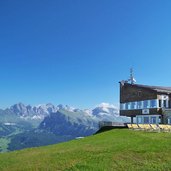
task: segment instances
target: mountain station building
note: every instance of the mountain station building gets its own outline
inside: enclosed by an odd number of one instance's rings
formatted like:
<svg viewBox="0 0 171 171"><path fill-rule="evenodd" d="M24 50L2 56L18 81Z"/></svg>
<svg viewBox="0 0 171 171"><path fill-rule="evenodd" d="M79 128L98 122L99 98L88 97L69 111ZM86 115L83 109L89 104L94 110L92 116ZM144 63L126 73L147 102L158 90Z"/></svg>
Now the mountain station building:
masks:
<svg viewBox="0 0 171 171"><path fill-rule="evenodd" d="M120 115L123 116L131 117L131 123L135 122L138 124L160 124L158 123L167 124L171 124L171 87L151 86L147 85L135 84L135 80L132 75L133 75L131 70L131 75L129 80L127 81L123 81L119 82L120 84Z"/></svg>

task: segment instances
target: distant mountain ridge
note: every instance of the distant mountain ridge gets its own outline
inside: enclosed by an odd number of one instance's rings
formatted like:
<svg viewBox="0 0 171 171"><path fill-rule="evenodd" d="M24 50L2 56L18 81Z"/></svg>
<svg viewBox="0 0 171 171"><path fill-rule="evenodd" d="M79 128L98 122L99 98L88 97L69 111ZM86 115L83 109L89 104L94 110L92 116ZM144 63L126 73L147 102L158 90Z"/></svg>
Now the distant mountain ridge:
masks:
<svg viewBox="0 0 171 171"><path fill-rule="evenodd" d="M17 103L19 104L15 104L5 110L4 109L5 114L8 110L8 113L13 113L20 117L27 119L27 118L34 119L43 119L47 116L52 113L55 113L60 110L65 110L71 112L82 112L94 118L100 119L103 120L112 120L116 117L117 118L121 117L119 115L119 109L113 105L106 103L102 103L94 108L92 109L87 109L83 110L76 108L71 107L67 105L61 105L61 104L56 106L50 103L46 104L38 105L37 106L25 105L22 103ZM2 111L4 110L0 110Z"/></svg>

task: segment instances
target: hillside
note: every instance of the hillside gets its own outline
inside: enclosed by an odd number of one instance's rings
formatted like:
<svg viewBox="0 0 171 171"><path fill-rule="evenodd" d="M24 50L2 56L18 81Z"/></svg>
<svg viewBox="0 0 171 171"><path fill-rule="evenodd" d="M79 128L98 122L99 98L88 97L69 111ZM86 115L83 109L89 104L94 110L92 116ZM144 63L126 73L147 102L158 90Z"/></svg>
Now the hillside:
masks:
<svg viewBox="0 0 171 171"><path fill-rule="evenodd" d="M88 137L84 138L85 139L74 140L64 143L36 148L24 149L24 150L0 154L0 171L5 171L43 170L49 171L56 170L96 170L100 171L108 170L106 171L121 170L161 170L171 170L171 133L154 133L134 131L126 129L115 129L110 131Z"/></svg>

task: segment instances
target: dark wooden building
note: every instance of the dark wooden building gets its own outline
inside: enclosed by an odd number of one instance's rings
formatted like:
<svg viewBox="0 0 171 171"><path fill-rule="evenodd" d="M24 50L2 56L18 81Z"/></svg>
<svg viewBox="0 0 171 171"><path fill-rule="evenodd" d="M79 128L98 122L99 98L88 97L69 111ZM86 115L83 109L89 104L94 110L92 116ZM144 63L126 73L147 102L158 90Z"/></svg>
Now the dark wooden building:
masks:
<svg viewBox="0 0 171 171"><path fill-rule="evenodd" d="M134 84L134 82L128 83L128 81L121 81L120 84L120 115L123 116L131 117L131 121L133 124L133 121L139 124L141 123L143 124L147 123L158 124L158 123L171 124L171 87L151 86L146 85Z"/></svg>

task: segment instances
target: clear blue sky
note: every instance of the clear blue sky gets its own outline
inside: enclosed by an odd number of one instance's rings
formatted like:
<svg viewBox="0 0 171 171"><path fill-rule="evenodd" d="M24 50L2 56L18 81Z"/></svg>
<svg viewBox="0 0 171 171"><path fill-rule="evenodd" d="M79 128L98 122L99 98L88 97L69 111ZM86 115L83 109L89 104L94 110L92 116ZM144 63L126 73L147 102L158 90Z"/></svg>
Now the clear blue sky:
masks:
<svg viewBox="0 0 171 171"><path fill-rule="evenodd" d="M77 107L86 108L92 107L101 102L107 102L117 104L119 100L119 88L118 81L129 78L129 68L133 65L137 82L141 84L171 86L171 0L84 0L14 0L0 0L0 89L0 108L6 107L18 102L22 102L28 104L38 104L50 102L56 104L62 103Z"/></svg>

